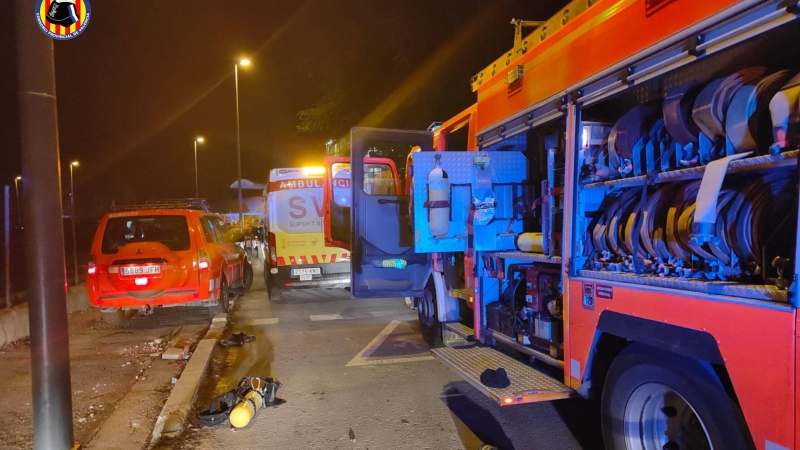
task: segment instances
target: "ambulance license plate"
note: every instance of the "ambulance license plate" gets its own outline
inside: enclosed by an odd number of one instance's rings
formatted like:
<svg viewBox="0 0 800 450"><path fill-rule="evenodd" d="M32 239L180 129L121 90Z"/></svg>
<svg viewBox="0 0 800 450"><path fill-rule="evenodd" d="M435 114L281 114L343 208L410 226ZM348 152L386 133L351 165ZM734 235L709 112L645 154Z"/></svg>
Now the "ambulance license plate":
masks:
<svg viewBox="0 0 800 450"><path fill-rule="evenodd" d="M310 280L312 275L321 275L321 268L301 268L299 269L291 269L291 276L300 276L302 280L307 281L305 280ZM308 276L308 279L303 277Z"/></svg>

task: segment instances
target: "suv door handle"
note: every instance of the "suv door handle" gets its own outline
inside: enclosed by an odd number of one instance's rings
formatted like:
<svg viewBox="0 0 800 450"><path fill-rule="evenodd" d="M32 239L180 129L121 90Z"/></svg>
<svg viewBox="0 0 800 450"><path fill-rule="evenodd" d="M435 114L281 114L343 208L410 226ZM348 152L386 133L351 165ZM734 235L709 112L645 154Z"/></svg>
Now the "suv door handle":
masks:
<svg viewBox="0 0 800 450"><path fill-rule="evenodd" d="M378 199L378 204L399 204L403 203L403 201L399 199Z"/></svg>

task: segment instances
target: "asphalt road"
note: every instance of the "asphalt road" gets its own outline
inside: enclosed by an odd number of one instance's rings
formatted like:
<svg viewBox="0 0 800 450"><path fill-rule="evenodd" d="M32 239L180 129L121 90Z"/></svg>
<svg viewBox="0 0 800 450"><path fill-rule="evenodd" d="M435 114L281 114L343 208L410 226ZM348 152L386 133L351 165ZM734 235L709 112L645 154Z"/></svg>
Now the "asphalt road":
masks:
<svg viewBox="0 0 800 450"><path fill-rule="evenodd" d="M243 332L256 335L256 341L238 348L218 349L201 390L197 406L204 406L216 395L234 387L244 375L275 376L284 384L277 396L287 402L262 411L248 427L234 431L225 425L214 428L190 428L178 439L160 443L160 449L210 449L227 448L239 450L270 448L303 449L477 449L483 442L504 449L602 449L598 434L598 421L591 404L578 399L501 408L432 358L417 328L415 311L409 310L402 299L352 300L346 291L325 290L288 293L280 305L270 301L258 274L253 289L235 305L227 332ZM351 441L351 429L356 441Z"/></svg>

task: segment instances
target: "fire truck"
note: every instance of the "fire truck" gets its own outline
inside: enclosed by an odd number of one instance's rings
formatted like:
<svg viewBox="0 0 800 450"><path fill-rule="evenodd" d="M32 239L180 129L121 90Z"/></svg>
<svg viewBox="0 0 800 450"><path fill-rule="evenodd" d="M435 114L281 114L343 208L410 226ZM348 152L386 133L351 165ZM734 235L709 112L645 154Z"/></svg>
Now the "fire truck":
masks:
<svg viewBox="0 0 800 450"><path fill-rule="evenodd" d="M421 329L438 360L502 406L578 397L600 402L604 442L607 449L800 449L797 261L800 118L800 2L791 0L575 0L546 22L515 21L515 46L470 80L478 102L453 118L424 131L354 128L351 132L351 198L347 209L353 298L410 297L417 306ZM406 190L397 194L366 191L364 157L383 146L410 150Z"/></svg>

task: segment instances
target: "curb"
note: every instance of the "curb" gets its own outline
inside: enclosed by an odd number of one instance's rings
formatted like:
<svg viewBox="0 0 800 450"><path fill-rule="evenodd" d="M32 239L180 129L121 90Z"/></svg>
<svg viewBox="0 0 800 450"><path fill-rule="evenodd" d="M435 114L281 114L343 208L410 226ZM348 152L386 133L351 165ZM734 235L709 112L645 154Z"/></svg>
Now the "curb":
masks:
<svg viewBox="0 0 800 450"><path fill-rule="evenodd" d="M162 437L174 437L180 435L184 430L196 399L200 384L217 343L227 323L227 314L220 314L215 316L204 338L198 343L190 359L164 405L155 423L151 439L152 446Z"/></svg>
<svg viewBox="0 0 800 450"><path fill-rule="evenodd" d="M29 308L28 303L21 303L10 308L0 309L0 347L18 340L29 336L30 332L29 325ZM69 287L67 291L67 310L68 314L72 314L76 312L83 311L89 308L89 303L87 289L84 283L83 285Z"/></svg>

